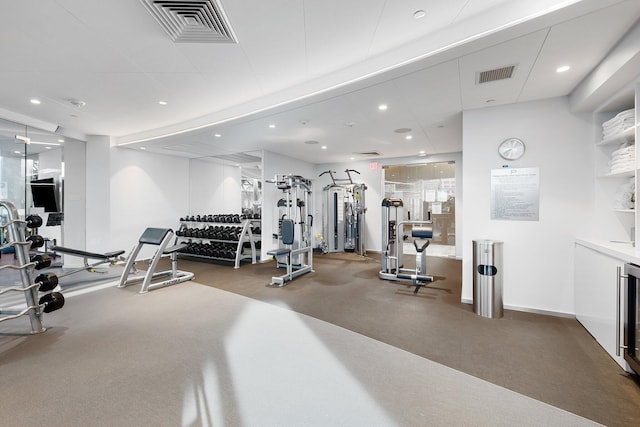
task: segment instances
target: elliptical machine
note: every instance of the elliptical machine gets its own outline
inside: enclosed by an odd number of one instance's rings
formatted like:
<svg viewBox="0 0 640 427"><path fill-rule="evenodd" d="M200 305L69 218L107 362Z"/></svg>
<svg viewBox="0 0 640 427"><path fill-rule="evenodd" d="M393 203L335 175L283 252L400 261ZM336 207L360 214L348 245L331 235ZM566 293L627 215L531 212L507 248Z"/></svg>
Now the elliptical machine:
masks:
<svg viewBox="0 0 640 427"><path fill-rule="evenodd" d="M422 287L433 281L433 276L427 274L426 257L426 250L433 235L432 228L432 221L403 221L403 203L401 199L393 199L385 198L382 203L382 249L380 278L385 280L400 281L409 281L415 286L414 295ZM411 235L416 250L415 269L403 268L402 262L403 254L404 226L411 226Z"/></svg>

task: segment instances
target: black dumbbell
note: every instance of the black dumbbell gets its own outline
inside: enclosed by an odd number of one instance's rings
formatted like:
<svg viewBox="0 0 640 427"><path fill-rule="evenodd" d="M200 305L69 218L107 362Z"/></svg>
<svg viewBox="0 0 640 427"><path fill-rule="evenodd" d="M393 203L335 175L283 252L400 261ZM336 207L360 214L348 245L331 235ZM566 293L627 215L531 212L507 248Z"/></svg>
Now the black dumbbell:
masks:
<svg viewBox="0 0 640 427"><path fill-rule="evenodd" d="M53 292L43 295L39 300L39 304L43 306L43 310L46 314L57 310L63 307L65 302L65 298L61 293L57 292Z"/></svg>
<svg viewBox="0 0 640 427"><path fill-rule="evenodd" d="M46 292L50 291L54 289L58 286L59 281L57 275L50 273L41 274L35 278L35 283L39 283L39 288L38 288L40 292Z"/></svg>
<svg viewBox="0 0 640 427"><path fill-rule="evenodd" d="M31 263L35 263L35 269L38 270L46 268L50 266L51 264L51 259L48 255L44 254L36 254L38 255L33 255L29 258Z"/></svg>

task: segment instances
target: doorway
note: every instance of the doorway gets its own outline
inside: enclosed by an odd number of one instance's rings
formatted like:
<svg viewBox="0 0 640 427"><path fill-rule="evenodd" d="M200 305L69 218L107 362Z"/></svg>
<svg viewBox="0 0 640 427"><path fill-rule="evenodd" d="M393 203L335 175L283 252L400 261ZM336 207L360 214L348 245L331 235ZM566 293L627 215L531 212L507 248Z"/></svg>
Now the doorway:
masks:
<svg viewBox="0 0 640 427"><path fill-rule="evenodd" d="M424 221L431 220L433 224L433 235L428 251L429 256L455 257L455 241L456 237L455 216L455 196L456 190L455 161L424 164L410 165L393 165L384 167L384 176L385 198L402 199L404 206L404 220L419 220ZM412 244L404 242L405 253L413 253L414 249Z"/></svg>

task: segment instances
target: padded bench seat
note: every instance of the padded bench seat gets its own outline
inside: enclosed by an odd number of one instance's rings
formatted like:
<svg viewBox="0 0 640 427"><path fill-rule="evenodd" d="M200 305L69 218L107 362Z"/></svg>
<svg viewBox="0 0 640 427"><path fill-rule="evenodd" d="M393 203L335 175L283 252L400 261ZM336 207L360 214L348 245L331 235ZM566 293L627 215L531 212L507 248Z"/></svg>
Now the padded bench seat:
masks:
<svg viewBox="0 0 640 427"><path fill-rule="evenodd" d="M65 253L71 255L88 258L95 259L102 259L107 260L121 255L125 253L125 251L121 250L109 252L103 254L90 252L58 246L55 246L50 249L56 252Z"/></svg>
<svg viewBox="0 0 640 427"><path fill-rule="evenodd" d="M274 256L278 256L283 255L290 254L291 250L292 249L284 248L279 248L281 249L272 250L267 252L268 255Z"/></svg>

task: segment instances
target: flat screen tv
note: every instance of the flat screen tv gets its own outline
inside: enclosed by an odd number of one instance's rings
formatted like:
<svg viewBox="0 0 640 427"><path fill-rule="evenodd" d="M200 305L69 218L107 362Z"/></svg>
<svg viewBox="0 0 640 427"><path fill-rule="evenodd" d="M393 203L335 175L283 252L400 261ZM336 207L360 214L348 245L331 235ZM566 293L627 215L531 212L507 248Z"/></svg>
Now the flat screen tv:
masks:
<svg viewBox="0 0 640 427"><path fill-rule="evenodd" d="M41 207L45 209L45 212L59 212L59 210L56 198L56 186L53 178L46 178L44 179L37 179L30 182L33 203L35 207Z"/></svg>

